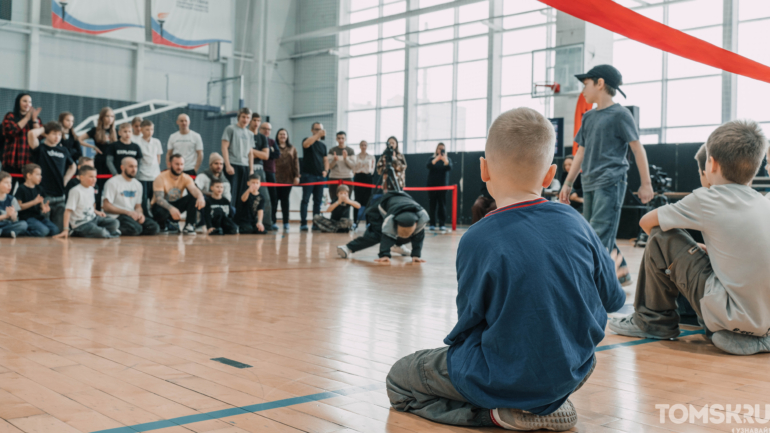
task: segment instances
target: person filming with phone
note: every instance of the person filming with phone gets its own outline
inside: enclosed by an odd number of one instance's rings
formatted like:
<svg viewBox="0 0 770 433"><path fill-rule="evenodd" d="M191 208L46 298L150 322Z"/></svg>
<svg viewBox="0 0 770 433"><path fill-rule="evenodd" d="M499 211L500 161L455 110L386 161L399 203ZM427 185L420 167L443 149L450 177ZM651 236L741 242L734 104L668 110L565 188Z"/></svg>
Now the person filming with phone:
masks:
<svg viewBox="0 0 770 433"><path fill-rule="evenodd" d="M429 171L427 183L428 187L446 186L449 185L449 173L452 168L452 161L447 157L444 143L439 143L433 156L428 160L427 167ZM430 218L429 229L434 231L438 225L440 231L446 231L446 204L447 190L437 190L435 191L429 191L429 212Z"/></svg>

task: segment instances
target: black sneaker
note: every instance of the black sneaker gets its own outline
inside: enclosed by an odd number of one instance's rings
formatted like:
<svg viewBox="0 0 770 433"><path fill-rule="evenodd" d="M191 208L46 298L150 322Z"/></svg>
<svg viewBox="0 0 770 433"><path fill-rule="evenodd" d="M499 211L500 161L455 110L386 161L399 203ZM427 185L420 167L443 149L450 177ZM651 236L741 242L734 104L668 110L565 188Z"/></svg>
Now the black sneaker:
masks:
<svg viewBox="0 0 770 433"><path fill-rule="evenodd" d="M167 232L170 234L176 234L180 233L179 225L177 223L169 222L167 224Z"/></svg>

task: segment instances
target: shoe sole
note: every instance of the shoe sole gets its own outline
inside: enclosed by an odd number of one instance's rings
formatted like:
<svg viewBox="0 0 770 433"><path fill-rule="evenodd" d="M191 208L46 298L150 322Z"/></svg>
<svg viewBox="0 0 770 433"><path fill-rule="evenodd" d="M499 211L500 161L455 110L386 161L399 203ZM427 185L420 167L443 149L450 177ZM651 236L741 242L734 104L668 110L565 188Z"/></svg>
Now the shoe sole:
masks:
<svg viewBox="0 0 770 433"><path fill-rule="evenodd" d="M561 407L551 414L543 416L536 415L525 411L517 410L512 410L513 415L513 419L506 422L500 417L498 409L493 409L493 421L501 427L509 430L532 431L536 430L567 431L574 427L577 423L577 413L569 398Z"/></svg>
<svg viewBox="0 0 770 433"><path fill-rule="evenodd" d="M343 249L338 247L337 249L337 253L340 258L346 259L348 256L347 252Z"/></svg>
<svg viewBox="0 0 770 433"><path fill-rule="evenodd" d="M638 332L634 331L621 330L615 327L609 321L608 328L615 333L622 336L632 337L639 338L647 339L664 340L672 340L677 338L680 335L678 334L674 336L666 337L656 336L639 331Z"/></svg>

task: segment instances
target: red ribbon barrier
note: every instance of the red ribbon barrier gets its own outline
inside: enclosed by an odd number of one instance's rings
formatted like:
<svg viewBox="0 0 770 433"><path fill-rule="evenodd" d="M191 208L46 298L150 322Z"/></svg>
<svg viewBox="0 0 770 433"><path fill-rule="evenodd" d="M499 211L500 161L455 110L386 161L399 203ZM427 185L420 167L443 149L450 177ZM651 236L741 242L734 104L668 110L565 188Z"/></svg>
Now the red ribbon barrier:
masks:
<svg viewBox="0 0 770 433"><path fill-rule="evenodd" d="M647 45L682 57L732 73L770 83L770 67L711 44L648 18L610 0L539 0L540 2L580 19Z"/></svg>

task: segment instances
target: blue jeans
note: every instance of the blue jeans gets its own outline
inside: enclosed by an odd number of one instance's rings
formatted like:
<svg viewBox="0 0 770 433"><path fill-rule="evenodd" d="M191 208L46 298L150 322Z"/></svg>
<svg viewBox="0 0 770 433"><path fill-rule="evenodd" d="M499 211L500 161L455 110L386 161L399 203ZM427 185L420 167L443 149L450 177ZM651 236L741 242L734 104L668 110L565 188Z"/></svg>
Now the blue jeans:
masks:
<svg viewBox="0 0 770 433"><path fill-rule="evenodd" d="M43 237L59 235L60 231L56 225L50 220L42 216L37 217L31 217L26 220L28 227L24 235L31 237Z"/></svg>
<svg viewBox="0 0 770 433"><path fill-rule="evenodd" d="M310 186L303 186L301 191L303 191L300 209L301 226L307 225L307 212L311 194L313 198L313 216L320 214L321 204L323 196L324 185L314 185ZM301 177L301 183L322 182L326 180L323 176L307 174L303 174Z"/></svg>
<svg viewBox="0 0 770 433"><path fill-rule="evenodd" d="M11 232L15 233L19 236L24 235L28 227L27 221L18 221L14 222L8 219L0 221L0 237L12 237Z"/></svg>
<svg viewBox="0 0 770 433"><path fill-rule="evenodd" d="M627 183L625 175L622 179L613 184L591 191L584 191L583 215L595 231L601 242L609 252L617 248L616 243L616 239L620 217L622 204L624 200Z"/></svg>

